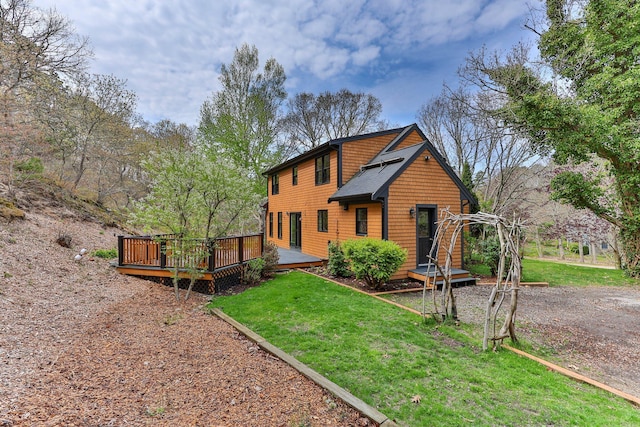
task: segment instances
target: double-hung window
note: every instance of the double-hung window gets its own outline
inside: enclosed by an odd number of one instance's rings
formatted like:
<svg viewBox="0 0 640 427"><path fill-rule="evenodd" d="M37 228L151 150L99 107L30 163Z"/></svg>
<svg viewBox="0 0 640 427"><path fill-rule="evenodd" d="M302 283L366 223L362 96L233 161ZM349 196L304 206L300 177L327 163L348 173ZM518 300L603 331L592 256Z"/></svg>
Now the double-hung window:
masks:
<svg viewBox="0 0 640 427"><path fill-rule="evenodd" d="M279 174L276 174L272 175L272 195L276 195L279 194Z"/></svg>
<svg viewBox="0 0 640 427"><path fill-rule="evenodd" d="M320 232L328 232L328 210L318 210L317 213L317 230Z"/></svg>
<svg viewBox="0 0 640 427"><path fill-rule="evenodd" d="M282 239L282 212L278 212L277 215L277 235L278 239Z"/></svg>
<svg viewBox="0 0 640 427"><path fill-rule="evenodd" d="M367 208L356 208L356 234L358 235L367 236L367 219L368 215Z"/></svg>
<svg viewBox="0 0 640 427"><path fill-rule="evenodd" d="M315 159L315 181L316 185L319 185L329 183L330 179L330 154L326 154Z"/></svg>

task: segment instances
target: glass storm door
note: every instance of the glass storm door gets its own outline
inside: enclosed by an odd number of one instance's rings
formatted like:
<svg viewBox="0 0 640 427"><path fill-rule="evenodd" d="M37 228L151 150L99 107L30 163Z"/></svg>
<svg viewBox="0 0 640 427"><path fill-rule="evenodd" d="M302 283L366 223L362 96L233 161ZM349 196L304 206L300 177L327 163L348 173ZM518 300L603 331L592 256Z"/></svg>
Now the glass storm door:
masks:
<svg viewBox="0 0 640 427"><path fill-rule="evenodd" d="M435 208L418 208L417 215L417 248L418 264L423 265L427 264L429 260L428 257L432 247L435 230L436 210Z"/></svg>
<svg viewBox="0 0 640 427"><path fill-rule="evenodd" d="M290 213L290 248L295 249L301 249L301 213L297 212L298 213Z"/></svg>

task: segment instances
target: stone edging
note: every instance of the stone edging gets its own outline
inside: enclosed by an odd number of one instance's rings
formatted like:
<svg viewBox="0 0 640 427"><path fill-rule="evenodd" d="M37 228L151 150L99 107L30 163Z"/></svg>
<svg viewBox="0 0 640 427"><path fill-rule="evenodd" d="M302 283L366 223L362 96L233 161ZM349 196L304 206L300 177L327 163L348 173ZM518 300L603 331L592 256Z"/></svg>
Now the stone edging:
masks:
<svg viewBox="0 0 640 427"><path fill-rule="evenodd" d="M341 387L326 378L277 347L268 342L262 337L229 316L217 308L210 311L214 314L229 324L256 344L265 351L280 359L323 388L327 391L382 427L395 427L398 425L379 411L353 395Z"/></svg>

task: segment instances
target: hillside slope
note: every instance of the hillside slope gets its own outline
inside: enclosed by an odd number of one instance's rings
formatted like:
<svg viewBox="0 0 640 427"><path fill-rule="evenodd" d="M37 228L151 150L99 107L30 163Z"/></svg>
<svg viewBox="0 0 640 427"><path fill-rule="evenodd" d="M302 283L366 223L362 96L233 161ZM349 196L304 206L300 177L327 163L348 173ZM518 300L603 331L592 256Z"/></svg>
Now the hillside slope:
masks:
<svg viewBox="0 0 640 427"><path fill-rule="evenodd" d="M109 261L89 256L94 250L115 248L120 231L107 213L78 201L65 202L65 196L45 187L18 193L15 208L24 212L24 219L0 219L0 391L0 426L80 425L239 425L369 425L369 421L327 394L315 384L279 360L263 352L221 320L202 311L205 296L196 293L188 302L177 303L171 289L155 283L118 274ZM70 249L55 243L61 235L71 238ZM77 262L74 258L85 247L89 252ZM6 197L6 187L0 186L0 198Z"/></svg>

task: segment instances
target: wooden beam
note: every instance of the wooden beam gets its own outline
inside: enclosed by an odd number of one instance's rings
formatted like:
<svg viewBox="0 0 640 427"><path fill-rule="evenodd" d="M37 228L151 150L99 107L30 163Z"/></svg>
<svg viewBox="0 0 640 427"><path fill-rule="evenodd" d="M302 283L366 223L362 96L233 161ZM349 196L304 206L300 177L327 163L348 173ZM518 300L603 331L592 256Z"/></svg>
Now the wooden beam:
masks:
<svg viewBox="0 0 640 427"><path fill-rule="evenodd" d="M168 269L148 268L141 267L135 266L119 266L115 268L119 273L127 275L139 276L160 277L173 277L174 271ZM212 273L206 271L199 280L206 280L211 281L213 278ZM186 279L190 278L187 271L179 271L179 277Z"/></svg>

